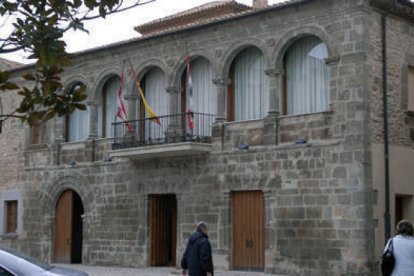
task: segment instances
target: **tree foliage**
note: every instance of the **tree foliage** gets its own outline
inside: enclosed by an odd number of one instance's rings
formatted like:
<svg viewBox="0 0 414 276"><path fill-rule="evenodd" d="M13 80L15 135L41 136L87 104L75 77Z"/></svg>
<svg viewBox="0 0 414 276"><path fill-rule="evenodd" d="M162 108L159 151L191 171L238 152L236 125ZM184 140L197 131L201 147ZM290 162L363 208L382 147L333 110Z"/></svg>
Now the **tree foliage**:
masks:
<svg viewBox="0 0 414 276"><path fill-rule="evenodd" d="M0 26L12 25L12 29L8 36L0 39L0 54L9 53L22 50L29 54L28 58L35 61L35 68L22 77L28 85L22 86L18 85L19 81L11 81L10 72L6 70L0 71L0 91L15 90L22 98L20 105L10 114L0 114L0 120L12 117L18 117L30 124L46 121L56 116L63 116L71 113L76 109L84 110L86 107L83 102L86 98L86 86L80 85L73 89L64 89L61 77L64 68L71 65L71 56L66 51L66 46L62 36L69 30L78 30L85 31L84 22L90 20L121 12L156 0L137 0L131 3L124 3L124 0L0 0Z"/></svg>

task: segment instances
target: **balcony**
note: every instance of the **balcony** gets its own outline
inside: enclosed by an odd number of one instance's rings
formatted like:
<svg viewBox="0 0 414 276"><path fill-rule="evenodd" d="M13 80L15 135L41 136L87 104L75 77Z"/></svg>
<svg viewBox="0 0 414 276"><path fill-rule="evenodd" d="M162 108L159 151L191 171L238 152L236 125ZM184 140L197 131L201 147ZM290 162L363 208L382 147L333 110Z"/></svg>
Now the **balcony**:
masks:
<svg viewBox="0 0 414 276"><path fill-rule="evenodd" d="M120 157L134 159L138 159L190 155L207 153L211 151L211 141L212 127L215 117L214 115L198 113L184 113L172 115L162 116L155 118L149 118L137 120L113 123L114 140L112 145L112 149L109 153L109 157ZM195 126L191 129L189 126L189 118L191 116Z"/></svg>

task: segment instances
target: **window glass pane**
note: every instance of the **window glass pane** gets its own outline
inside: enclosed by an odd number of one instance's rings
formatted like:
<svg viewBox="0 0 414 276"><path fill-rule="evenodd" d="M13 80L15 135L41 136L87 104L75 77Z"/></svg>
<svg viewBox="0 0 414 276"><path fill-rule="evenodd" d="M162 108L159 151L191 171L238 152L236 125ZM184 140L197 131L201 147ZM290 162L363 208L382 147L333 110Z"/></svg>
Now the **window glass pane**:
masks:
<svg viewBox="0 0 414 276"><path fill-rule="evenodd" d="M287 99L287 114L298 114L324 111L328 109L329 95L329 70L324 60L328 55L327 47L318 37L309 36L298 40L290 47L286 54L285 60Z"/></svg>
<svg viewBox="0 0 414 276"><path fill-rule="evenodd" d="M32 140L32 144L40 144L44 143L44 138L45 126L44 124L36 123L32 125L31 130Z"/></svg>
<svg viewBox="0 0 414 276"><path fill-rule="evenodd" d="M209 61L203 58L199 58L191 62L191 72L193 91L193 111L199 113L216 114L217 106L217 97L216 86L212 83L213 75L213 69ZM187 100L187 111L189 106L189 100ZM187 99L189 99L188 90L187 88Z"/></svg>
<svg viewBox="0 0 414 276"><path fill-rule="evenodd" d="M196 113L215 115L217 111L217 95L216 86L212 83L213 75L213 69L209 61L204 58L197 58L191 62L191 73L193 97L192 98L193 104L192 111ZM194 123L194 128L192 131L189 127L188 122L186 123L187 133L197 133L201 135L211 135L213 120L203 115L195 114L193 119ZM187 106L185 110L188 111L190 106L190 100L189 89L187 87L186 92L186 104ZM187 79L186 87L188 86L188 81ZM187 74L186 70L183 74Z"/></svg>
<svg viewBox="0 0 414 276"><path fill-rule="evenodd" d="M106 120L105 125L106 123L106 137L108 138L113 137L113 132L112 123L116 121L117 120L116 116L117 108L118 92L120 84L120 78L118 77L114 77L109 80L108 81L105 92L106 94L106 103L105 108Z"/></svg>
<svg viewBox="0 0 414 276"><path fill-rule="evenodd" d="M234 106L235 107L234 116L235 120L247 120L261 118L266 116L268 109L268 96L269 84L267 76L265 74L265 62L264 57L260 50L254 47L251 47L241 52L235 59L234 62Z"/></svg>
<svg viewBox="0 0 414 276"><path fill-rule="evenodd" d="M74 112L69 115L67 123L68 123L67 129L68 133L67 135L67 139L69 142L78 141L86 140L89 134L89 110L82 110L76 109ZM71 89L73 90L77 87L75 86Z"/></svg>
<svg viewBox="0 0 414 276"><path fill-rule="evenodd" d="M156 67L147 72L145 75L145 98L148 104L157 116L169 115L169 106L168 95L165 89L164 74L162 70ZM149 120L145 120L145 136L146 140L152 140L159 141L163 139L164 135L163 126L157 124ZM145 109L145 118L148 118L148 115Z"/></svg>

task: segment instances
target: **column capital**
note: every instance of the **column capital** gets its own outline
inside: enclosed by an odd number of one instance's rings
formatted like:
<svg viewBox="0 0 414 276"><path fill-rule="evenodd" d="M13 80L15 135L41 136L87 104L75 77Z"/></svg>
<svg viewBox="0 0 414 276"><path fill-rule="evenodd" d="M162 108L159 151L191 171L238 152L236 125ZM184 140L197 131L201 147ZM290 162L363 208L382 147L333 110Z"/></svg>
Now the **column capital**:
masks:
<svg viewBox="0 0 414 276"><path fill-rule="evenodd" d="M330 65L336 65L338 64L340 60L340 56L338 55L334 55L336 56L330 56L324 59L325 64Z"/></svg>
<svg viewBox="0 0 414 276"><path fill-rule="evenodd" d="M282 76L284 73L285 72L281 69L271 68L265 69L265 74L269 77L275 77Z"/></svg>
<svg viewBox="0 0 414 276"><path fill-rule="evenodd" d="M166 87L165 89L167 93L172 94L178 94L182 92L182 88L178 86L168 86L170 87Z"/></svg>
<svg viewBox="0 0 414 276"><path fill-rule="evenodd" d="M225 86L231 84L231 79L225 78L217 78L212 80L213 84L219 86Z"/></svg>
<svg viewBox="0 0 414 276"><path fill-rule="evenodd" d="M130 94L124 95L124 99L127 101L134 101L138 100L139 96L138 93L133 93L135 94Z"/></svg>

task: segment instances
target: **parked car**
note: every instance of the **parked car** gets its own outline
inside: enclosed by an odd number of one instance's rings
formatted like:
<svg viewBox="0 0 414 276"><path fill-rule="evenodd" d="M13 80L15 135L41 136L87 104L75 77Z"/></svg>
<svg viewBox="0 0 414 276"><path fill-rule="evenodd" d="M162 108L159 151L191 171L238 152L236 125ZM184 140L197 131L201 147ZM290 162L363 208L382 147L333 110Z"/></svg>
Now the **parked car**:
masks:
<svg viewBox="0 0 414 276"><path fill-rule="evenodd" d="M88 274L84 272L77 270L52 266L45 263L39 261L29 256L23 254L15 250L6 247L0 246L0 276L67 276L88 276Z"/></svg>

